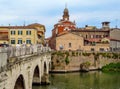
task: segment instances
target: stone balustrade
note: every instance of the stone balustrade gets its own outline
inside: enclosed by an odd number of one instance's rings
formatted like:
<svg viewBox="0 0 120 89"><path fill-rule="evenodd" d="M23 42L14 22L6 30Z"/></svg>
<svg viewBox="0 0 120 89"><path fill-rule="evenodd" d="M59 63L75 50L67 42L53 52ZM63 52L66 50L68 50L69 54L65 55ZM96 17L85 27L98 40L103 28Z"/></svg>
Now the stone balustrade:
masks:
<svg viewBox="0 0 120 89"><path fill-rule="evenodd" d="M43 45L39 44L35 45L28 46L30 47L23 45L25 46L20 46L12 47L14 46L4 47L0 48L0 72L3 71L8 62L8 59L16 57L20 57L23 56L23 57L27 55L39 54L47 52L50 52L52 50L48 47L44 47Z"/></svg>

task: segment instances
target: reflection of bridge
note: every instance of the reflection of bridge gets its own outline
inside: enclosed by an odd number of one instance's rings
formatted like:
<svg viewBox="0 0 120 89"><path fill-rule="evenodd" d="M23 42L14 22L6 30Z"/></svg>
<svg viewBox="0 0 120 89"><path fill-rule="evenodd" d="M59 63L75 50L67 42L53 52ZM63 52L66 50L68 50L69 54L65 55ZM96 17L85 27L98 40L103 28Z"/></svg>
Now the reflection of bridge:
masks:
<svg viewBox="0 0 120 89"><path fill-rule="evenodd" d="M48 74L49 72L49 66L51 61L51 57L50 50L48 47L44 47L37 45L38 46L34 45L36 46L26 47L20 47L16 48L12 47L0 49L0 89L32 89L32 85L33 83L37 84L41 84L44 74Z"/></svg>

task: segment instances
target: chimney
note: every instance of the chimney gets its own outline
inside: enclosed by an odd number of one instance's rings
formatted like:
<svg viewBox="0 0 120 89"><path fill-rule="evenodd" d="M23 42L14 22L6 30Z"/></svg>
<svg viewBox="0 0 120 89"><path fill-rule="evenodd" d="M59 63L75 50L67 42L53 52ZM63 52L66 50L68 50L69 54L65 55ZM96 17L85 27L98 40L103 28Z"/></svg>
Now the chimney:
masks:
<svg viewBox="0 0 120 89"><path fill-rule="evenodd" d="M109 29L110 28L109 24L110 22L105 21L107 22L102 22L102 28L105 29Z"/></svg>

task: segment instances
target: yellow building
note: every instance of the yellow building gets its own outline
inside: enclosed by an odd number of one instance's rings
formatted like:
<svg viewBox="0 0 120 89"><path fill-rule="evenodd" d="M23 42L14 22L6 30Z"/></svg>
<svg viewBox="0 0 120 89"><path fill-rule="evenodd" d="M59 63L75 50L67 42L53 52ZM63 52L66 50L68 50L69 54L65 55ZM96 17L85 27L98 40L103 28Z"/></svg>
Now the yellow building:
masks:
<svg viewBox="0 0 120 89"><path fill-rule="evenodd" d="M13 27L9 27L9 44L13 45L26 43L28 45L33 44L37 44L37 30L29 27L19 26L15 26Z"/></svg>
<svg viewBox="0 0 120 89"><path fill-rule="evenodd" d="M32 44L36 44L40 43L44 44L45 32L45 26L37 23L33 24L32 24L25 26L3 26L5 27L1 26L0 28L0 32L2 32L2 33L6 31L6 34L3 34L2 38L0 35L0 42L1 42L0 44L5 43L6 43L10 44L14 46L17 44L22 44L24 43L28 45ZM8 30L5 30L6 29Z"/></svg>
<svg viewBox="0 0 120 89"><path fill-rule="evenodd" d="M36 23L33 24L31 24L27 26L33 28L37 29L37 39L38 37L37 43L41 43L44 44L45 38L45 31L46 33L45 26L44 25Z"/></svg>

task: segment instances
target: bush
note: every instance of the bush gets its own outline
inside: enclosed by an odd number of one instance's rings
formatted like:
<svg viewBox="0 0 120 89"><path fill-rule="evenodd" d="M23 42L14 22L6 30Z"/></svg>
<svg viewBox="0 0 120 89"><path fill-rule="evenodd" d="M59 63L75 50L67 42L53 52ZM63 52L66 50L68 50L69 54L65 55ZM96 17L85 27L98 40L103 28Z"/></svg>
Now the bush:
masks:
<svg viewBox="0 0 120 89"><path fill-rule="evenodd" d="M68 57L69 56L66 56L65 61L66 65L68 65L70 61Z"/></svg>
<svg viewBox="0 0 120 89"><path fill-rule="evenodd" d="M108 64L107 65L102 67L102 71L104 71L108 72L109 71L120 72L120 62L116 63L112 63Z"/></svg>

